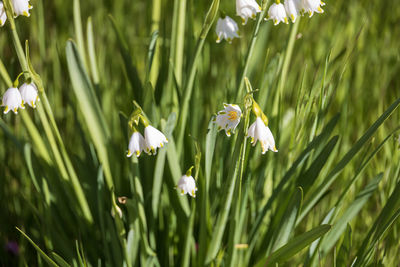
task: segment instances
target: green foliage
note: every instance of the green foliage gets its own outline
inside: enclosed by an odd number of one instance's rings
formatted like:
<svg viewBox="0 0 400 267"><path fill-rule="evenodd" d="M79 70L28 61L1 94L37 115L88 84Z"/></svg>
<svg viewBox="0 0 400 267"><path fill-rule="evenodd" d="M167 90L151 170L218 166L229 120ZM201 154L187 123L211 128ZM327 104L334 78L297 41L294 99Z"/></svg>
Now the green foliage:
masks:
<svg viewBox="0 0 400 267"><path fill-rule="evenodd" d="M20 17L0 28L0 91L2 95L21 72L20 83L30 78L38 85L40 100L35 111L27 106L16 115L11 112L0 117L0 208L5 216L0 216L0 266L352 266L395 266L398 262L400 183L400 146L399 139L400 71L399 35L400 6L395 2L373 0L367 6L356 1L327 1L323 14L302 17L294 24L273 26L271 21L263 21L271 1L262 1L263 10L245 26L239 25L241 38L215 44L215 24L221 10L237 21L235 1L148 0L144 1L55 1L33 0L30 18ZM168 142L155 156L125 157L131 132L129 115L139 106L148 122L166 135ZM268 118L268 126L274 135L278 152L261 154L260 145L249 146L248 127L255 119L250 110L253 98ZM214 115L223 108L223 102L240 104L243 115L236 131L229 138L213 124ZM180 178L192 166L198 189L195 199L182 194L175 188Z"/></svg>

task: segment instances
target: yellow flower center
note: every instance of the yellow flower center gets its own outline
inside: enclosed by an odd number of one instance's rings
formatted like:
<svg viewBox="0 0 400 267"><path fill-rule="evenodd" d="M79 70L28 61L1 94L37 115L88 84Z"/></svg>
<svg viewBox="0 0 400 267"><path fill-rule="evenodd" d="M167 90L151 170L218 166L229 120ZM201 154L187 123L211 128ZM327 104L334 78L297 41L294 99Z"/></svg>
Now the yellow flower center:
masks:
<svg viewBox="0 0 400 267"><path fill-rule="evenodd" d="M230 121L234 121L237 120L238 116L237 112L235 111L231 111L229 112L228 113L228 118Z"/></svg>

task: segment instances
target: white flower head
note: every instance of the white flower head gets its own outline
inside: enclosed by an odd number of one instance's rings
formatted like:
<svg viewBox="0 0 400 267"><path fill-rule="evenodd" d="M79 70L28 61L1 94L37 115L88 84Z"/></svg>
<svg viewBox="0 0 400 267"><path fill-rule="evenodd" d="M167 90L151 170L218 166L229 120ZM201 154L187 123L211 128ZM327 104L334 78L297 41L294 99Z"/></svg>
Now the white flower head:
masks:
<svg viewBox="0 0 400 267"><path fill-rule="evenodd" d="M224 39L231 43L234 38L239 38L239 33L238 35L239 29L237 23L231 18L229 16L225 16L225 18L219 18L217 22L216 29L216 33L218 37L216 42L219 43Z"/></svg>
<svg viewBox="0 0 400 267"><path fill-rule="evenodd" d="M5 114L7 114L11 109L16 115L18 112L18 108L24 109L25 108L23 104L21 95L18 89L13 87L7 90L4 94L2 98L2 105L0 106L5 106L4 113Z"/></svg>
<svg viewBox="0 0 400 267"><path fill-rule="evenodd" d="M188 194L193 197L195 197L197 189L194 178L190 175L185 174L185 175L182 176L178 183L177 187L180 191L181 195Z"/></svg>
<svg viewBox="0 0 400 267"><path fill-rule="evenodd" d="M271 19L274 23L274 25L278 25L281 22L288 24L288 19L287 17L285 8L283 4L279 3L280 4L273 3L270 7L268 11L268 19Z"/></svg>
<svg viewBox="0 0 400 267"><path fill-rule="evenodd" d="M291 21L294 23L299 15L300 15L301 7L301 0L285 0L284 5L286 12L287 16L290 17Z"/></svg>
<svg viewBox="0 0 400 267"><path fill-rule="evenodd" d="M4 25L7 19L7 17L4 7L3 2L0 1L0 27Z"/></svg>
<svg viewBox="0 0 400 267"><path fill-rule="evenodd" d="M242 23L244 26L247 22L248 18L250 18L255 19L258 12L261 12L261 8L257 3L255 0L236 0L236 14L242 18Z"/></svg>
<svg viewBox="0 0 400 267"><path fill-rule="evenodd" d="M32 7L29 3L30 0L12 0L13 7L14 11L14 16L16 17L20 15L28 17L30 16L29 10L33 8Z"/></svg>
<svg viewBox="0 0 400 267"><path fill-rule="evenodd" d="M220 130L224 129L228 137L232 135L230 134L235 131L236 128L240 121L242 112L239 106L235 104L225 104L224 102L224 110L219 111L216 118L215 117L214 121L218 126L218 130Z"/></svg>
<svg viewBox="0 0 400 267"><path fill-rule="evenodd" d="M140 156L141 152L147 149L147 146L144 138L139 132L135 131L134 131L130 138L128 149L127 157L131 157L134 153L138 158Z"/></svg>
<svg viewBox="0 0 400 267"><path fill-rule="evenodd" d="M35 101L39 101L38 92L36 85L33 83L28 83L30 84L24 83L19 89L22 99L24 105L26 103L33 108L37 108L36 107Z"/></svg>
<svg viewBox="0 0 400 267"><path fill-rule="evenodd" d="M274 152L278 151L275 146L275 141L273 136L270 130L264 123L260 117L257 117L256 121L249 127L247 137L251 137L251 142L255 147L256 141L260 141L261 146L262 150L262 154L265 154L268 149Z"/></svg>
<svg viewBox="0 0 400 267"><path fill-rule="evenodd" d="M150 125L146 126L144 130L144 134L146 145L146 153L152 152L154 156L156 153L156 149L158 148L162 148L166 142L167 143L169 142L168 141L164 134L155 128Z"/></svg>
<svg viewBox="0 0 400 267"><path fill-rule="evenodd" d="M321 7L325 5L325 3L320 0L300 0L302 1L301 3L303 12L305 12L309 14L309 17L313 17L311 16L315 13L314 12L318 13L322 13L324 12Z"/></svg>

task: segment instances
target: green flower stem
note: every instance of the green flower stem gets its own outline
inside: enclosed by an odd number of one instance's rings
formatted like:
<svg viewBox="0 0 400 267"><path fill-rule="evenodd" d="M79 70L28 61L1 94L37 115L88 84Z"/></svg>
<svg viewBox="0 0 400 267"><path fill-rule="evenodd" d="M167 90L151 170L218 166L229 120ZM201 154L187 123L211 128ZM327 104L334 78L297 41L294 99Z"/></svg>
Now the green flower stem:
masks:
<svg viewBox="0 0 400 267"><path fill-rule="evenodd" d="M197 42L195 53L191 66L189 77L185 88L183 101L179 116L178 128L177 149L179 155L182 150L183 140L185 128L187 120L188 110L189 105L193 89L194 82L197 71L197 64L201 54L204 45L205 39L215 18L218 13L219 6L220 0L214 0L210 8L203 25L201 33Z"/></svg>
<svg viewBox="0 0 400 267"><path fill-rule="evenodd" d="M293 51L294 46L294 42L296 38L297 33L300 19L300 17L299 17L292 27L287 48L285 52L285 57L278 86L275 96L274 104L273 105L272 114L275 115L278 113L279 101L283 89L286 83L287 75L289 67L289 65Z"/></svg>
<svg viewBox="0 0 400 267"><path fill-rule="evenodd" d="M67 153L56 123L54 117L50 104L44 90L42 82L38 74L33 76L35 82L38 87L40 98L43 102L44 110L41 105L38 105L38 113L55 158L57 166L61 172L61 176L66 180L70 180L75 191L79 202L86 218L90 224L93 220L85 195L78 178ZM16 52L22 69L25 74L25 78L30 78L28 73L31 73L28 67L28 62L26 59L15 25L13 18L10 18L11 34ZM61 149L61 153L57 145L57 140ZM56 138L53 136L55 132ZM64 165L63 158L66 163Z"/></svg>
<svg viewBox="0 0 400 267"><path fill-rule="evenodd" d="M50 155L48 152L47 147L34 123L33 124L32 120L27 113L23 110L21 110L20 114L23 122L33 142L34 146L34 150L37 151L40 156L44 159L47 164L52 165L53 165ZM11 87L13 84L11 79L1 59L0 60L0 74L8 87Z"/></svg>
<svg viewBox="0 0 400 267"><path fill-rule="evenodd" d="M257 20L249 46L246 57L241 78L239 85L236 102L239 102L243 97L244 82L245 78L248 74L248 68L250 63L250 59L252 56L259 32L261 23L267 12L266 8L269 1L267 0L262 4L262 10Z"/></svg>

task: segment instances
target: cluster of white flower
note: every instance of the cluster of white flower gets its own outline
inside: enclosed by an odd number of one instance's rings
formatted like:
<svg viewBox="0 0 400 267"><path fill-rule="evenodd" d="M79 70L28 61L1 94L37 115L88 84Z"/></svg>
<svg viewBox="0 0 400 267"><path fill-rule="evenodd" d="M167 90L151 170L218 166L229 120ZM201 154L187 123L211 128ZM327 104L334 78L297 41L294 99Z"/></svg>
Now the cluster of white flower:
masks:
<svg viewBox="0 0 400 267"><path fill-rule="evenodd" d="M278 151L275 146L275 141L273 136L269 128L258 113L256 120L248 129L247 133L247 137L251 137L251 142L254 146L258 140L261 145L262 150L262 154L269 150L276 152ZM217 115L212 121L218 125L218 130L224 129L227 136L229 137L234 131L239 123L241 118L242 112L239 106L235 104L224 104L224 110L219 111Z"/></svg>
<svg viewBox="0 0 400 267"><path fill-rule="evenodd" d="M162 148L168 141L164 134L155 128L150 125L147 125L144 130L144 138L135 128L129 142L127 157L131 157L134 153L138 158L143 150L148 154L156 154L156 148Z"/></svg>
<svg viewBox="0 0 400 267"><path fill-rule="evenodd" d="M280 22L288 24L288 18L290 18L293 23L296 21L297 17L302 15L308 13L311 18L315 11L317 13L322 13L324 12L321 7L325 5L321 0L284 0L284 4L280 4L280 0L276 0L276 2L271 5L268 11L268 15L267 19L273 20L274 25L278 25Z"/></svg>
<svg viewBox="0 0 400 267"><path fill-rule="evenodd" d="M320 7L326 4L320 0L284 0L284 4L280 3L280 0L275 0L275 2L270 6L266 20L273 20L274 25L278 25L280 22L288 24L289 18L294 23L298 17L306 13L311 17L315 13L322 13L325 11ZM230 17L225 15L218 19L216 27L217 43L224 39L231 43L234 38L239 38L239 29L237 23ZM236 0L236 14L242 18L242 24L245 25L249 18L254 19L256 18L257 13L261 12L261 8L255 0Z"/></svg>
<svg viewBox="0 0 400 267"><path fill-rule="evenodd" d="M26 103L33 108L37 107L35 103L39 100L37 86L33 83L24 83L19 89L15 87L11 87L5 92L2 98L2 104L5 108L3 113L6 114L11 110L16 114L18 113L18 108L24 109L25 108L24 104Z"/></svg>
<svg viewBox="0 0 400 267"><path fill-rule="evenodd" d="M20 15L28 17L30 16L29 10L33 8L32 7L29 2L31 0L11 0L12 5L14 13L14 17L20 16ZM7 16L5 11L3 2L1 0L0 2L0 26L3 26L7 19Z"/></svg>
<svg viewBox="0 0 400 267"><path fill-rule="evenodd" d="M223 15L223 17L218 19L216 27L217 43L224 39L231 43L234 38L239 38L239 29L237 24L231 17ZM245 25L249 18L255 19L257 13L261 12L261 8L255 0L236 0L236 14L242 18L242 24Z"/></svg>

